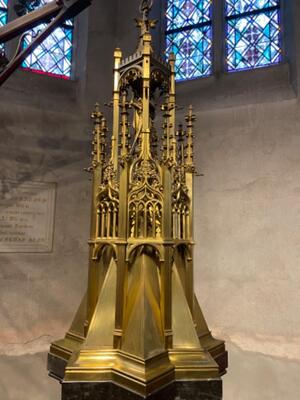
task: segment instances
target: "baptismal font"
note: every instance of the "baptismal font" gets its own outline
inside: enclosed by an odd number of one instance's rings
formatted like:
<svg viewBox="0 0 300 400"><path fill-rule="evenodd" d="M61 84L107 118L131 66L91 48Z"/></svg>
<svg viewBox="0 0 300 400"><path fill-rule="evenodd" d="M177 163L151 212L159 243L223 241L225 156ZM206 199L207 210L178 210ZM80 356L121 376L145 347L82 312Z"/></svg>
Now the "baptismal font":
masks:
<svg viewBox="0 0 300 400"><path fill-rule="evenodd" d="M200 399L200 388L207 383L221 391L221 377L227 370L227 357L224 342L212 337L194 293L193 185L195 170L193 155L193 135L195 116L190 105L185 118L185 126L176 124L175 71L175 57L172 53L166 63L154 54L150 30L155 27L155 21L149 19L150 4L143 0L141 8L142 16L137 22L140 33L137 49L132 56L123 59L121 49L116 49L114 53L113 122L110 136L107 122L97 103L92 116L94 122L92 164L89 170L92 177L92 199L88 287L71 327L64 339L52 343L48 363L50 375L60 380L63 388L63 400L76 399L110 399L111 386L124 390L118 398L127 399L145 398L156 393L159 399L181 399L182 393L193 393L185 388L197 391L190 398ZM85 397L76 397L75 389L79 392L85 391ZM174 386L175 392L158 395ZM158 128L157 120L163 121Z"/></svg>

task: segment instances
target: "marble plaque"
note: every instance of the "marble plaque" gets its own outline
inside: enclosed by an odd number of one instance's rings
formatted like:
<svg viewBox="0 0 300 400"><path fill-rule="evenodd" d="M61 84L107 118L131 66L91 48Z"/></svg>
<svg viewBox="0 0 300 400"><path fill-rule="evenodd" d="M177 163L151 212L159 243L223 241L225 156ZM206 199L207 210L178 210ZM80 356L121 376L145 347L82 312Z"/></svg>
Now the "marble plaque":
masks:
<svg viewBox="0 0 300 400"><path fill-rule="evenodd" d="M54 213L55 207L56 187L56 183L32 182L20 182L5 180L0 182L0 252L37 253L51 252L53 245Z"/></svg>

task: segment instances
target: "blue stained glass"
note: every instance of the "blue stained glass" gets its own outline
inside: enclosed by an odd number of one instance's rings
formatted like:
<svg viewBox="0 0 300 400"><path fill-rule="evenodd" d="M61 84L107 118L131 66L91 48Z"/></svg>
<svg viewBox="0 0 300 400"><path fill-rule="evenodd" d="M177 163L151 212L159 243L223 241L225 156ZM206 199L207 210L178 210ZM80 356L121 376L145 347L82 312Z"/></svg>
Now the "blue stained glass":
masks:
<svg viewBox="0 0 300 400"><path fill-rule="evenodd" d="M175 67L176 71L176 80L179 81L189 79L193 79L210 75L212 70L212 25L211 20L212 0L169 0L167 11L167 30L166 35L167 43L166 54L174 53L176 57Z"/></svg>
<svg viewBox="0 0 300 400"><path fill-rule="evenodd" d="M72 53L73 30L66 28L57 28L42 44L38 46L30 56L23 62L23 67L34 70L61 76L70 77L71 73ZM25 48L32 41L34 34L40 29L44 29L43 24L33 30L30 34L25 37Z"/></svg>
<svg viewBox="0 0 300 400"><path fill-rule="evenodd" d="M4 26L7 22L7 12L4 10L0 10L0 26Z"/></svg>
<svg viewBox="0 0 300 400"><path fill-rule="evenodd" d="M212 0L168 0L167 17L167 30L171 30L193 25L201 23L210 21L211 17L211 8Z"/></svg>
<svg viewBox="0 0 300 400"><path fill-rule="evenodd" d="M64 24L64 26L56 28L54 32L50 35L27 57L22 66L37 72L54 75L66 78L70 78L71 74L73 43L73 20L67 20ZM39 31L44 29L46 25L42 24L29 32L24 39L24 46L27 47L38 33ZM42 0L40 5L44 5L52 0Z"/></svg>
<svg viewBox="0 0 300 400"><path fill-rule="evenodd" d="M0 0L0 26L4 26L7 22L7 6L8 0Z"/></svg>
<svg viewBox="0 0 300 400"><path fill-rule="evenodd" d="M7 21L7 6L8 0L0 0L0 27L6 25ZM3 50L4 46L1 42L0 45L0 50Z"/></svg>
<svg viewBox="0 0 300 400"><path fill-rule="evenodd" d="M281 62L280 36L279 13L279 9L274 11L264 12L243 17L231 19L227 21L227 63L229 71L267 66L268 65Z"/></svg>
<svg viewBox="0 0 300 400"><path fill-rule="evenodd" d="M73 19L68 19L70 20L66 20L64 23L64 25L71 26L73 27L74 26L74 22Z"/></svg>
<svg viewBox="0 0 300 400"><path fill-rule="evenodd" d="M187 79L192 79L207 76L211 74L212 62L211 64L212 54L212 27L209 25L201 28L196 28L189 30L180 31L167 36L167 46L166 53L169 54L173 52L176 57L175 69L176 67L176 80L180 81Z"/></svg>
<svg viewBox="0 0 300 400"><path fill-rule="evenodd" d="M6 9L8 5L8 0L0 0L0 8Z"/></svg>
<svg viewBox="0 0 300 400"><path fill-rule="evenodd" d="M275 7L280 6L280 0L227 0L226 5L226 15L229 16L236 15L248 12L252 12L257 10L261 10L270 7Z"/></svg>

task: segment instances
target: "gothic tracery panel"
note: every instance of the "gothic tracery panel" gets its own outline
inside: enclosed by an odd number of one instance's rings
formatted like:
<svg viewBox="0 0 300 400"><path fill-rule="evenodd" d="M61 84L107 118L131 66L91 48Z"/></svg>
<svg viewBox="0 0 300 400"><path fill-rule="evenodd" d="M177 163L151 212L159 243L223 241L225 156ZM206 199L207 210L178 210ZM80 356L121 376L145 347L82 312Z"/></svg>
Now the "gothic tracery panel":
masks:
<svg viewBox="0 0 300 400"><path fill-rule="evenodd" d="M172 225L173 237L174 239L185 240L189 239L190 221L190 200L185 190L180 186L179 186L177 190L173 193L172 210Z"/></svg>
<svg viewBox="0 0 300 400"><path fill-rule="evenodd" d="M129 206L128 210L129 214L129 236L132 238L144 238L149 237L156 238L160 238L162 234L162 209L161 178L160 173L155 162L150 160L146 161L137 160L137 161L133 166L130 179L131 189L129 196Z"/></svg>
<svg viewBox="0 0 300 400"><path fill-rule="evenodd" d="M97 228L96 237L103 238L114 238L118 236L118 230L119 208L119 202L117 196L119 195L111 189L109 191L105 190L101 192L98 199L99 201L98 205L97 218Z"/></svg>

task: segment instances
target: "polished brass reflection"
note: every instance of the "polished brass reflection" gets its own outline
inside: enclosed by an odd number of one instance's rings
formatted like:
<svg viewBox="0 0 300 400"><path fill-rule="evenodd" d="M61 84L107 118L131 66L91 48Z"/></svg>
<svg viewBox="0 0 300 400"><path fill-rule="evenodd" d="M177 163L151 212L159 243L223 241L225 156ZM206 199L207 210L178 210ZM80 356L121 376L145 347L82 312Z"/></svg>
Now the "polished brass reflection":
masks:
<svg viewBox="0 0 300 400"><path fill-rule="evenodd" d="M66 382L93 382L110 381L145 396L176 380L218 379L226 371L227 361L224 342L213 338L208 328L194 293L193 268L193 183L195 171L193 156L193 132L195 117L191 105L185 118L186 127L180 124L176 130L175 57L171 55L167 64L153 54L150 30L156 23L148 18L149 8L148 1L143 1L141 9L143 16L136 22L141 32L136 52L124 60L120 49L116 49L114 55L113 123L111 135L111 145L107 147L109 130L105 119L97 104L92 115L94 123L92 164L89 170L92 176L93 187L88 289L69 332L64 339L52 344L49 356L49 374ZM157 120L162 128L157 128Z"/></svg>

